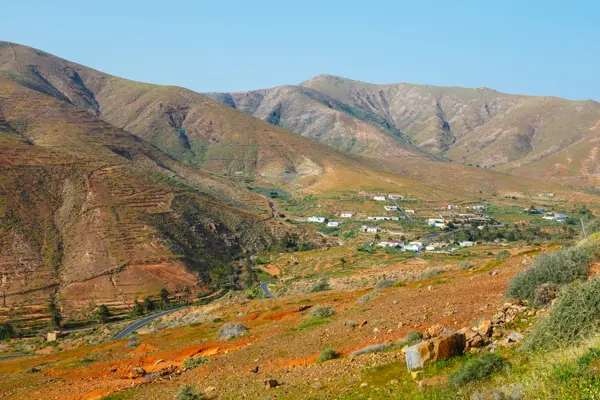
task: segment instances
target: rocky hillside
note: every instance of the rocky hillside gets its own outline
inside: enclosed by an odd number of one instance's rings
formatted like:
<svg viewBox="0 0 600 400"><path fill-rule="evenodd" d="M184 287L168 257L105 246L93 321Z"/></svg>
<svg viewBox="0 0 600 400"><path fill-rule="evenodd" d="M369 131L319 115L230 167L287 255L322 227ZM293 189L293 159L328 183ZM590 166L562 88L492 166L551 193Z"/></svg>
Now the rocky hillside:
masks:
<svg viewBox="0 0 600 400"><path fill-rule="evenodd" d="M73 307L86 306L89 301L130 301L142 293L157 293L163 286L173 291L188 287L195 291L207 290L207 285L214 282L213 273L234 257L262 249L272 244L274 232L268 220L270 213L265 199L250 192L181 164L135 136L112 126L73 105L22 86L0 74L0 288L8 306L44 304L50 295L58 296Z"/></svg>
<svg viewBox="0 0 600 400"><path fill-rule="evenodd" d="M597 178L596 161L600 104L593 101L570 101L558 98L509 95L485 88L473 89L405 84L375 85L328 75L320 75L296 86L287 86L242 93L208 95L226 104L298 133L326 143L336 148L370 157L392 156L409 142L433 154L444 156L459 162L537 178L550 178L558 182L584 185L595 184ZM373 141L381 146L372 146Z"/></svg>

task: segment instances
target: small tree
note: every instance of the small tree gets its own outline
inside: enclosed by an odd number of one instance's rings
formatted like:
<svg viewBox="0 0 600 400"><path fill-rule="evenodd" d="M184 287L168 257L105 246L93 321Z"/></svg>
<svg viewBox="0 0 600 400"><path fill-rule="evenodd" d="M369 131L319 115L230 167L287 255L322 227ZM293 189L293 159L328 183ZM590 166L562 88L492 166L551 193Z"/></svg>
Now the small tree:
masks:
<svg viewBox="0 0 600 400"><path fill-rule="evenodd" d="M13 328L11 324L7 322L8 323L1 323L0 326L0 341L5 340L9 340L14 337L15 337L15 333Z"/></svg>
<svg viewBox="0 0 600 400"><path fill-rule="evenodd" d="M97 309L95 315L95 316L98 321L99 322L103 324L107 322L109 319L111 315L111 313L109 309L105 304L101 304Z"/></svg>
<svg viewBox="0 0 600 400"><path fill-rule="evenodd" d="M169 293L167 289L166 288L162 288L160 292L160 300L161 308L165 309L166 308L169 306L170 301L169 297Z"/></svg>
<svg viewBox="0 0 600 400"><path fill-rule="evenodd" d="M55 299L52 295L49 299L48 306L48 310L50 313L50 326L52 327L59 328L63 319L62 315L59 308L56 303Z"/></svg>
<svg viewBox="0 0 600 400"><path fill-rule="evenodd" d="M134 301L133 308L133 315L136 316L140 316L144 314L145 312L145 308L137 299Z"/></svg>
<svg viewBox="0 0 600 400"><path fill-rule="evenodd" d="M144 298L144 308L147 313L154 311L156 308L155 302L148 296Z"/></svg>
<svg viewBox="0 0 600 400"><path fill-rule="evenodd" d="M190 385L184 385L180 390L176 398L176 400L201 400L205 397L200 394Z"/></svg>

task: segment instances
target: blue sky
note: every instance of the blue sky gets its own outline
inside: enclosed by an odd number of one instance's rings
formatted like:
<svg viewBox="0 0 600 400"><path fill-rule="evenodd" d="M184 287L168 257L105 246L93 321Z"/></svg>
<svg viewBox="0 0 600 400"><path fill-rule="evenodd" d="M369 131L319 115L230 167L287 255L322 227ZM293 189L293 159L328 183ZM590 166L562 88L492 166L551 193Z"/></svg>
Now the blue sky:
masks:
<svg viewBox="0 0 600 400"><path fill-rule="evenodd" d="M574 99L600 99L600 82L598 71L600 63L600 2L583 0L560 1L523 0L481 1L462 0L318 1L250 1L142 1L132 0L87 2L64 0L3 1L0 39L25 44L115 75L147 82L179 85L198 91L238 91L298 83L318 74L327 73L375 83L409 82L422 84L493 88L510 93L559 96Z"/></svg>

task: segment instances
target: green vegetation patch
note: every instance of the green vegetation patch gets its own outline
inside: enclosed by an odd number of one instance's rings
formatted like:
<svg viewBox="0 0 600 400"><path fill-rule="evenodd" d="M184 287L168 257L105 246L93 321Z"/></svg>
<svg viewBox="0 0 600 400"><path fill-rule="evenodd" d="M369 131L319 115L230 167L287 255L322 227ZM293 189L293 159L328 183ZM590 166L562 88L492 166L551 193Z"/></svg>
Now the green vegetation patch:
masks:
<svg viewBox="0 0 600 400"><path fill-rule="evenodd" d="M448 384L456 386L461 386L471 382L476 382L488 379L494 372L497 372L504 368L507 364L507 360L495 353L488 352L477 358L469 360L463 364L453 373L448 378Z"/></svg>

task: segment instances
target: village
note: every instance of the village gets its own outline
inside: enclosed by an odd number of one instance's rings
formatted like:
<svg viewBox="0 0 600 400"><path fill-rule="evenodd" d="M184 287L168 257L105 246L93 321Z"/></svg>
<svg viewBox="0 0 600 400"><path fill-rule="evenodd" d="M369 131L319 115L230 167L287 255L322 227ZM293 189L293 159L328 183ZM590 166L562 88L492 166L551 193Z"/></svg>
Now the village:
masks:
<svg viewBox="0 0 600 400"><path fill-rule="evenodd" d="M377 205L381 205L381 213L377 215L371 215L361 212L347 210L336 213L335 217L319 216L312 215L306 218L305 222L322 225L334 229L339 228L344 224L360 222L360 226L356 229L357 233L368 235L374 246L409 252L419 253L424 251L431 252L451 253L463 248L470 247L483 242L471 240L456 240L452 233L462 232L472 229L483 230L493 228L505 228L504 223L486 214L486 205L481 203L459 204L437 204L427 208L419 208L415 207L416 202L400 194L377 193L368 195L367 200ZM549 221L562 224L567 223L567 217L565 213L547 210L543 207L533 206L521 208L523 213L543 221ZM552 193L538 195L544 198L553 198ZM382 234L389 235L388 241L380 239ZM415 227L420 229L420 234L415 234ZM401 207L400 203L405 203L406 207ZM382 225L391 222L395 225Z"/></svg>

